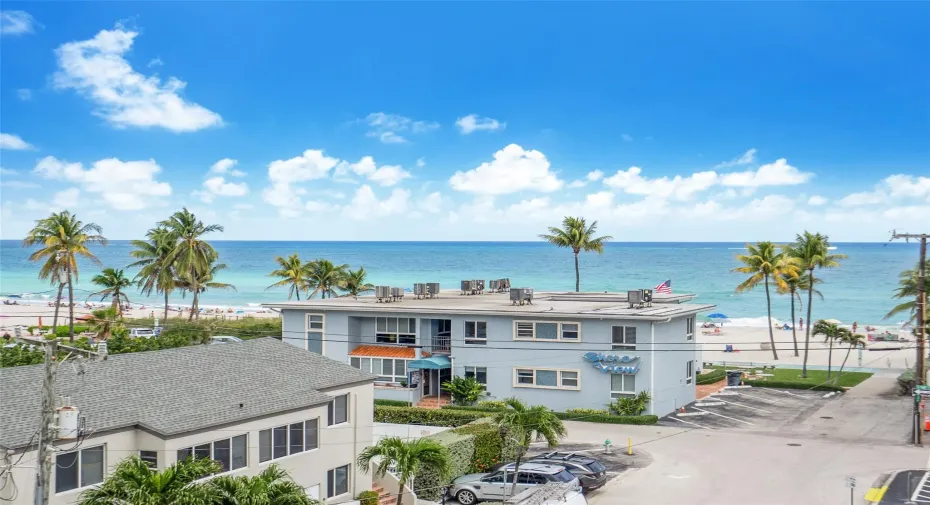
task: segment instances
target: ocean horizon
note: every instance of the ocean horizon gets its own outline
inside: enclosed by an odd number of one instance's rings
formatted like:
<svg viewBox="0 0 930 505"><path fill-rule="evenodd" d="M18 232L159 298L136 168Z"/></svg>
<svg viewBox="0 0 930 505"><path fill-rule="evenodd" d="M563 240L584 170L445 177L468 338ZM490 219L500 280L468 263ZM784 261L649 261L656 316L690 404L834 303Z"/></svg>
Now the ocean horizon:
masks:
<svg viewBox="0 0 930 505"><path fill-rule="evenodd" d="M325 258L354 267L365 266L371 283L411 288L414 282L440 282L442 289L457 289L462 279L510 278L514 287L531 287L539 291L574 290L574 266L571 252L540 241L524 242L472 241L465 242L301 241L237 241L211 240L226 268L216 280L234 285L237 291L208 291L201 296L201 306L254 308L263 303L287 300L287 289L265 289L275 281L266 275L275 268L274 257L298 253L305 260ZM619 291L653 287L669 279L674 293L696 293L695 302L714 304L736 324L754 326L765 325L765 293L762 287L751 293L735 294L735 286L747 276L729 271L738 266L735 256L745 249L745 242L609 242L603 254L581 253L580 261L582 291ZM817 272L824 300L815 297L813 318L835 318L847 323L892 325L904 322L904 315L885 321L883 315L898 302L892 298L900 271L916 266L918 249L915 243L834 243L835 252L849 255L839 268ZM36 278L38 266L27 259L32 249L23 248L19 240L0 240L0 298L18 294L26 301L42 302L55 296L56 289ZM108 246L91 246L104 267L123 268L132 261L130 240L112 240ZM90 280L102 268L83 259L79 264L80 277L75 284L75 299L82 302L95 290ZM790 299L776 294L772 287L772 315L776 320L790 320ZM132 303L151 305L160 303L161 297L144 297L136 291L129 292ZM170 299L171 305L189 305L191 299L175 294ZM806 293L801 297L805 309L798 308L798 317L806 315Z"/></svg>

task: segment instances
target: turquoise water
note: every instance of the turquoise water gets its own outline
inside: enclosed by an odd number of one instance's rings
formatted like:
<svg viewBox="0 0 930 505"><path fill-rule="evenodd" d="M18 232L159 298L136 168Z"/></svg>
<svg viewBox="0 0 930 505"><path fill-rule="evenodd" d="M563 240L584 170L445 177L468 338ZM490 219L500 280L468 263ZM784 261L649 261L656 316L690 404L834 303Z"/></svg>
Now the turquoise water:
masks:
<svg viewBox="0 0 930 505"><path fill-rule="evenodd" d="M237 292L206 292L201 301L206 306L241 306L287 299L285 289L265 290L274 281L265 275L275 267L274 256L298 253L305 259L322 258L367 268L372 283L411 287L414 282L440 282L444 288L457 288L461 279L511 277L514 286L526 286L541 290L570 290L574 288L572 252L537 242L265 242L213 241L223 261L229 267L218 280L236 285ZM602 255L583 253L581 257L582 290L603 291L650 288L669 278L675 292L697 293L697 302L717 304L719 311L746 324L758 324L765 313L764 291L735 295L734 288L745 276L729 272L737 265L734 256L741 252L742 243L610 243ZM825 282L820 288L826 300L814 302L814 318L834 318L845 322L882 323L882 317L895 302L891 299L899 271L916 266L918 249L915 244L866 244L838 243L835 252L849 255L840 268L820 273ZM34 298L54 294L49 285L36 280L37 267L28 261L28 251L18 241L0 240L0 295L32 293ZM94 246L93 250L104 266L121 267L131 262L129 242L116 240L107 247ZM82 265L75 298L84 299L93 287L89 281L100 268L85 261ZM790 320L789 299L773 295L773 317ZM137 294L131 295L132 302L151 304L157 302ZM188 304L178 296L171 299L173 303Z"/></svg>

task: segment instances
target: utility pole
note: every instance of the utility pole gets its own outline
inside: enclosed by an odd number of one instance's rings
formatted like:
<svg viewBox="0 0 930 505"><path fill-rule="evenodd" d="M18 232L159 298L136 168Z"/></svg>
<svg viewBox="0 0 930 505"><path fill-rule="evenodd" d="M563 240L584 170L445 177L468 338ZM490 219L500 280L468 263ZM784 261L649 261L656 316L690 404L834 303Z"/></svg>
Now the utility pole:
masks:
<svg viewBox="0 0 930 505"><path fill-rule="evenodd" d="M915 239L920 240L920 251L918 268L917 297L917 320L915 328L915 336L917 340L916 385L926 385L927 368L925 363L927 338L926 332L927 320L926 301L927 303L926 266L927 240L930 235L926 233L918 234L913 234L892 232L892 240L902 238L906 240ZM915 399L914 408L914 444L922 445L923 431L920 426L920 402Z"/></svg>

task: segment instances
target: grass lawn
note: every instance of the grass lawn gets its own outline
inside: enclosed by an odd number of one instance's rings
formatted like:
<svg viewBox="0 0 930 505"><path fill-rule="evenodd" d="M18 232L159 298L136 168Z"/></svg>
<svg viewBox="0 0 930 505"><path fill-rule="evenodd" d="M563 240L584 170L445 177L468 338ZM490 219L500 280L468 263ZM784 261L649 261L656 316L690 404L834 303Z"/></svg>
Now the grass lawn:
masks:
<svg viewBox="0 0 930 505"><path fill-rule="evenodd" d="M775 371L767 370L766 373L772 373L774 377L767 377L766 380L795 383L799 385L808 385L813 386L825 384L827 381L827 372L824 370L808 370L808 378L801 378L802 369L798 368L780 368L776 366ZM836 385L840 387L854 387L874 374L869 372L853 372L844 370ZM831 383L836 378L838 366L832 371L831 378ZM713 367L716 369L723 369L723 367Z"/></svg>

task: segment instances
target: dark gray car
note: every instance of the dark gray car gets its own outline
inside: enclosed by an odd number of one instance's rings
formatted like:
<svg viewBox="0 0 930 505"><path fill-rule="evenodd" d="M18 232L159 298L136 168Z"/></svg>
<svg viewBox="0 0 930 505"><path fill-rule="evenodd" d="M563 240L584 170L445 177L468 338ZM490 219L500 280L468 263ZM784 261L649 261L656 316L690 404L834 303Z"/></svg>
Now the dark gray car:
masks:
<svg viewBox="0 0 930 505"><path fill-rule="evenodd" d="M582 454L563 452L552 452L531 458L528 462L563 466L567 470L578 478L584 493L602 487L607 481L606 467L597 460L589 456Z"/></svg>
<svg viewBox="0 0 930 505"><path fill-rule="evenodd" d="M487 473L471 474L456 478L448 493L463 505L472 505L480 501L503 501L505 497L513 495L512 490L515 475L514 470L514 463L509 463L498 470ZM562 466L534 463L521 463L516 479L516 494L535 486L546 484L550 482L573 483L580 486L577 478Z"/></svg>

